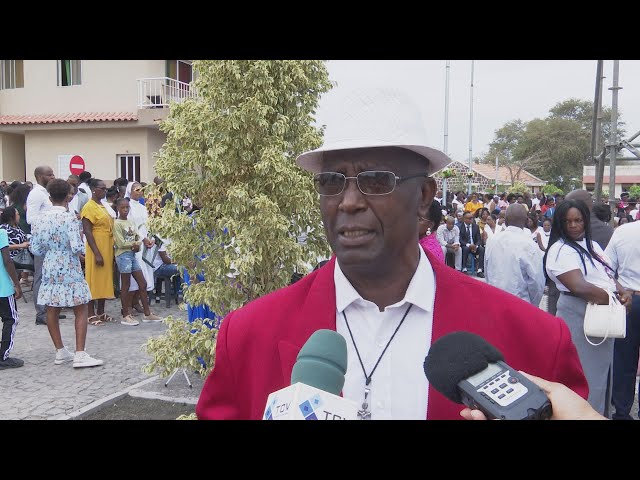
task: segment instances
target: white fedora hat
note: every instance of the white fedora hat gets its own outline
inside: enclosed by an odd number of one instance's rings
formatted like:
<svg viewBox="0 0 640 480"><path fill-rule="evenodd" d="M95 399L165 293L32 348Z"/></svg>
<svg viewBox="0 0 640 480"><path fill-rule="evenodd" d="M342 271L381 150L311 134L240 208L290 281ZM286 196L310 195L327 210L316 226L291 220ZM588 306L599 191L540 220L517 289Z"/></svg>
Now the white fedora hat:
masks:
<svg viewBox="0 0 640 480"><path fill-rule="evenodd" d="M319 148L303 153L296 158L299 166L314 173L321 172L323 153L329 151L381 147L397 147L413 151L428 160L429 173L436 172L450 163L451 159L441 151L427 146L424 124L418 106L405 93L389 88L363 88L347 92L339 91L339 87L328 94L333 96L332 108L336 110L331 118L327 122L323 145Z"/></svg>

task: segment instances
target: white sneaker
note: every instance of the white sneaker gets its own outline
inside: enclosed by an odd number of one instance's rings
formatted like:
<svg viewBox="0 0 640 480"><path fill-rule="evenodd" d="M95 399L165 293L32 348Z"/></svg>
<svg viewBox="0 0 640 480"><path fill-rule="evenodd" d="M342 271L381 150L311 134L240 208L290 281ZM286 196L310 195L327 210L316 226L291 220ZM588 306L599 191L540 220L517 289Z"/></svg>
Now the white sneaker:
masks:
<svg viewBox="0 0 640 480"><path fill-rule="evenodd" d="M56 351L56 357L54 363L55 365L59 365L70 362L74 360L74 354L65 347L59 351Z"/></svg>
<svg viewBox="0 0 640 480"><path fill-rule="evenodd" d="M149 315L144 315L143 320L141 320L145 323L150 322L161 322L165 319L152 313Z"/></svg>
<svg viewBox="0 0 640 480"><path fill-rule="evenodd" d="M131 326L135 326L139 325L139 322L129 315L127 316L122 318L121 322L119 322L123 325Z"/></svg>
<svg viewBox="0 0 640 480"><path fill-rule="evenodd" d="M73 367L76 368L90 367L99 366L103 365L103 360L96 359L92 357L84 351L80 351L75 353L75 355L73 363Z"/></svg>

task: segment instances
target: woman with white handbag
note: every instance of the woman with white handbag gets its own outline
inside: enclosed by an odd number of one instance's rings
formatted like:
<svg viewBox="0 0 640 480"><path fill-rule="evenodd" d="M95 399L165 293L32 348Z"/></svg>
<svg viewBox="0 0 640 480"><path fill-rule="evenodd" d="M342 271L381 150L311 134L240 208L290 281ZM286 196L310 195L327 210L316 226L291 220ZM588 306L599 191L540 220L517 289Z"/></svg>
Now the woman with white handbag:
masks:
<svg viewBox="0 0 640 480"><path fill-rule="evenodd" d="M598 413L610 417L610 404L614 338L624 335L625 308L631 304L631 295L615 280L610 261L598 243L591 240L589 209L584 202L577 200L565 200L556 207L548 247L544 257L544 267L547 275L556 285L561 294L558 302L556 315L567 323L589 385L589 402ZM598 334L593 338L587 334ZM588 324L584 324L587 315Z"/></svg>

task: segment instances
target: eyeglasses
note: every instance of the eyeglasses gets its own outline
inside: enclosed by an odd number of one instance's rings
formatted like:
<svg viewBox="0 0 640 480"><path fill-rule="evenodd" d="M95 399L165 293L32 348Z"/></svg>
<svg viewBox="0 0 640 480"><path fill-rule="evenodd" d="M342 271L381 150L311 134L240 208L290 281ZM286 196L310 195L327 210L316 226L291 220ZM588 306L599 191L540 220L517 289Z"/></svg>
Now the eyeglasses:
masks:
<svg viewBox="0 0 640 480"><path fill-rule="evenodd" d="M137 188L132 191L136 192L141 192L144 190L141 188Z"/></svg>
<svg viewBox="0 0 640 480"><path fill-rule="evenodd" d="M341 173L333 172L322 172L314 176L314 186L317 192L323 196L335 196L340 194L344 191L347 179L356 179L357 184L359 191L365 195L383 195L392 193L394 191L396 184L412 178L424 177L428 177L428 173L422 173L400 177L389 171L364 171L353 177L348 177Z"/></svg>

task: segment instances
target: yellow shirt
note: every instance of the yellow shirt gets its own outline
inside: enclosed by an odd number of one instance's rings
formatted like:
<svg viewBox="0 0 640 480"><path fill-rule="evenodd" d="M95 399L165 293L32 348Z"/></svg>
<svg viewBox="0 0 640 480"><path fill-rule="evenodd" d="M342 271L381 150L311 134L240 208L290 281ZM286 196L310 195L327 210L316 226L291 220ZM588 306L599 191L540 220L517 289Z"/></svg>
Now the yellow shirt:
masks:
<svg viewBox="0 0 640 480"><path fill-rule="evenodd" d="M483 208L483 203L479 201L473 202L470 201L465 204L464 209L465 212L469 212L473 215L475 215L476 211L482 208Z"/></svg>

